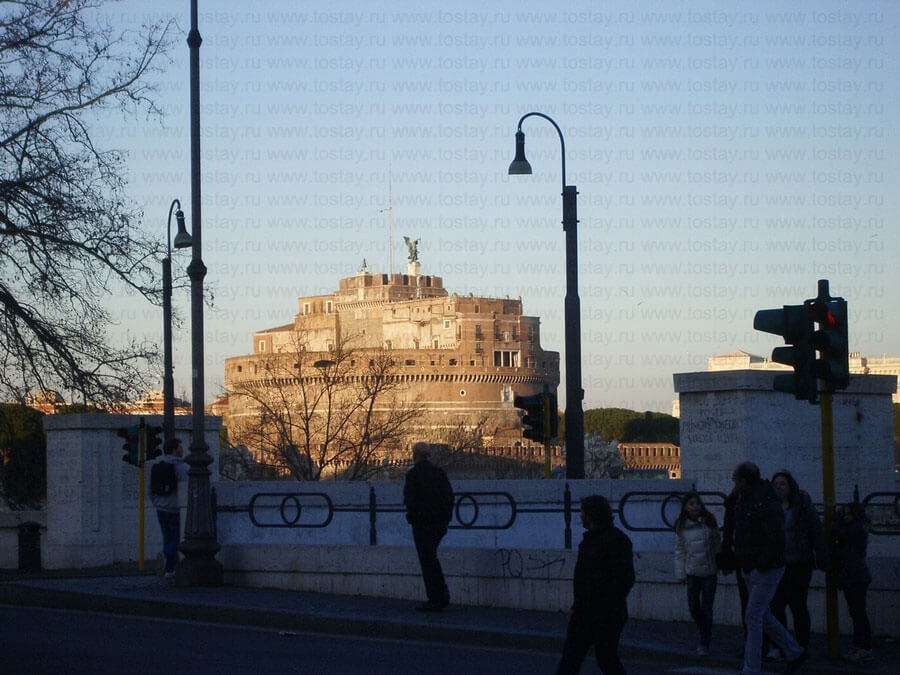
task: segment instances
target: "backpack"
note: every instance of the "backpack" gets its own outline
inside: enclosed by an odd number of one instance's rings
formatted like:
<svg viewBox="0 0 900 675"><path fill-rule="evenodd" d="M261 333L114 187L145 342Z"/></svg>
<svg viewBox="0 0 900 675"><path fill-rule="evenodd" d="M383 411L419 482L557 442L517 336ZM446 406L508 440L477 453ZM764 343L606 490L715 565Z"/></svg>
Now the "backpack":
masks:
<svg viewBox="0 0 900 675"><path fill-rule="evenodd" d="M150 486L151 494L157 496L164 497L174 494L177 490L177 477L174 463L166 461L158 461L151 467Z"/></svg>

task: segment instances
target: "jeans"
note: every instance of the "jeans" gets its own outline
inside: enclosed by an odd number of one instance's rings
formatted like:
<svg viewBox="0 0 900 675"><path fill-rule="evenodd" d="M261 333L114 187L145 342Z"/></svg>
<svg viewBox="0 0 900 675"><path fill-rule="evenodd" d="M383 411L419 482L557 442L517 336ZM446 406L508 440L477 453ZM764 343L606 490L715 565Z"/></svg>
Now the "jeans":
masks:
<svg viewBox="0 0 900 675"><path fill-rule="evenodd" d="M851 584L843 588L845 598L853 625L853 641L854 647L867 650L871 650L871 629L866 610L866 596L868 584Z"/></svg>
<svg viewBox="0 0 900 675"><path fill-rule="evenodd" d="M446 606L450 601L449 591L445 581L440 563L437 557L437 547L447 531L447 527L442 525L413 527L413 537L421 568L428 601L435 605Z"/></svg>
<svg viewBox="0 0 900 675"><path fill-rule="evenodd" d="M813 569L812 562L788 563L771 604L773 614L783 625L787 626L786 608L790 608L793 619L794 634L797 641L804 649L809 643L811 621L807 603L808 592Z"/></svg>
<svg viewBox="0 0 900 675"><path fill-rule="evenodd" d="M174 573L178 562L178 548L180 537L180 513L177 511L172 512L157 509L157 514L162 532L163 542L163 550L165 558L165 574Z"/></svg>
<svg viewBox="0 0 900 675"><path fill-rule="evenodd" d="M744 653L743 675L759 675L761 669L763 632L782 650L788 660L797 659L805 650L798 644L787 630L772 614L770 605L784 571L784 566L766 571L754 569L745 575L748 588L748 600L745 616L747 634Z"/></svg>
<svg viewBox="0 0 900 675"><path fill-rule="evenodd" d="M711 631L713 620L713 607L717 584L717 575L705 577L686 575L688 603L691 616L700 632L700 644L708 649L711 639Z"/></svg>
<svg viewBox="0 0 900 675"><path fill-rule="evenodd" d="M619 608L603 608L597 616L587 617L578 611L574 611L569 621L562 655L556 675L574 675L578 673L590 647L594 645L595 655L600 669L604 675L625 675L625 670L617 654L620 636L627 619L627 610L624 600Z"/></svg>

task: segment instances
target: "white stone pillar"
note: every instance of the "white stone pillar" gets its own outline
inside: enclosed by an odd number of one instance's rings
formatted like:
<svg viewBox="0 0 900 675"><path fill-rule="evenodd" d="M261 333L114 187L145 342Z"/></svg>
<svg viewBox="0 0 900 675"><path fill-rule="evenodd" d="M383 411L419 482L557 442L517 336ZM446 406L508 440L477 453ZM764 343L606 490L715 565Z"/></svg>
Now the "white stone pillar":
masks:
<svg viewBox="0 0 900 675"><path fill-rule="evenodd" d="M123 461L122 440L116 433L119 428L138 424L141 415L72 414L44 416L44 427L47 438L47 530L42 549L43 566L48 569L95 567L138 560L139 524L139 469ZM145 470L144 546L146 559L153 559L161 545L161 537L155 511L146 492L149 475L149 465ZM208 416L205 423L205 438L215 462L210 466L212 482L218 479L218 440L221 418ZM175 416L175 430L186 449L190 440L191 416ZM162 415L143 415L147 425L162 426ZM179 496L184 504L186 485Z"/></svg>

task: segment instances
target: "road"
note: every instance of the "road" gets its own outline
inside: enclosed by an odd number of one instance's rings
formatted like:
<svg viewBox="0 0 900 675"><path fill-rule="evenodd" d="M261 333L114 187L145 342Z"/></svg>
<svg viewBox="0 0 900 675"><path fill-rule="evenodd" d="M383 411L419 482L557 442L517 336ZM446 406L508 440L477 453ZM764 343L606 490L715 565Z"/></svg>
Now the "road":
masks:
<svg viewBox="0 0 900 675"><path fill-rule="evenodd" d="M307 633L284 634L279 631L212 624L26 607L0 606L0 650L3 672L38 674L165 673L190 673L223 675L229 673L356 673L394 675L415 674L500 675L504 673L537 674L555 673L558 655L541 652L473 647L411 641L386 640ZM629 661L626 665L631 675L654 675L662 673L717 673L732 672L714 668L703 670L682 665ZM596 663L589 659L581 673L599 673Z"/></svg>

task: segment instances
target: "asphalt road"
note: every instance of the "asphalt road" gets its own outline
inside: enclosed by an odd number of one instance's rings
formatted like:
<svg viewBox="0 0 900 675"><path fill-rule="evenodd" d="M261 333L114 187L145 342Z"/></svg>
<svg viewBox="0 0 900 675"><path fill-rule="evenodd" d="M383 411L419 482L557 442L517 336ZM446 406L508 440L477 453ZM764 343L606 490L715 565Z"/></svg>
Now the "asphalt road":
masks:
<svg viewBox="0 0 900 675"><path fill-rule="evenodd" d="M471 647L412 641L381 640L308 633L284 634L279 631L180 621L117 616L109 614L8 606L0 606L0 651L3 673L53 674L148 673L192 673L221 675L231 673L355 673L398 675L407 673L481 675L555 673L558 655L541 652ZM630 662L625 664L631 675L647 675L665 673L722 673L727 671L649 662ZM600 673L591 654L581 673Z"/></svg>

